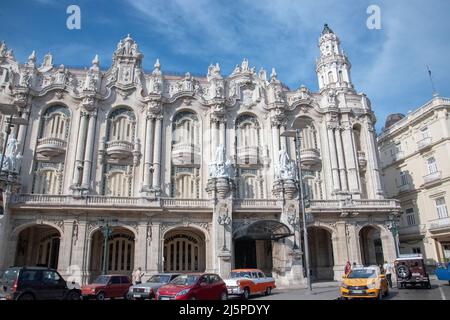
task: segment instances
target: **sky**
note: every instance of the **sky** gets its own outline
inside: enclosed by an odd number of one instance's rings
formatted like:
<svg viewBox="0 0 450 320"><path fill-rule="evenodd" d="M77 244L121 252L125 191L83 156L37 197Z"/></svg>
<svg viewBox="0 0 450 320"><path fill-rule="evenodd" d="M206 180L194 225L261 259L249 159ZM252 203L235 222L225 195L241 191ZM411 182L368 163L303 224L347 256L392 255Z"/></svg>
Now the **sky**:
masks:
<svg viewBox="0 0 450 320"><path fill-rule="evenodd" d="M34 49L40 62L47 52L52 52L54 65L89 67L95 54L99 55L101 69L109 69L117 42L130 33L144 55L144 68L151 71L156 58L160 59L163 72L206 74L209 64L219 62L223 75L228 75L245 58L258 70L262 67L269 71L275 67L280 80L294 90L303 84L313 91L318 89L315 62L320 53L317 44L324 23L328 23L339 37L352 65L352 79L357 91L365 93L372 100L372 107L378 120L376 126L379 133L389 113L407 113L416 109L432 98L432 89L426 65L431 69L436 90L441 96L450 97L450 18L450 1L446 0L243 0L102 0L95 1L34 0L0 0L0 37L14 53L18 61L24 63ZM66 22L70 15L66 11L71 4L79 6L81 14L81 29L67 29ZM370 4L380 7L381 29L369 29L366 23L372 12L366 13Z"/></svg>

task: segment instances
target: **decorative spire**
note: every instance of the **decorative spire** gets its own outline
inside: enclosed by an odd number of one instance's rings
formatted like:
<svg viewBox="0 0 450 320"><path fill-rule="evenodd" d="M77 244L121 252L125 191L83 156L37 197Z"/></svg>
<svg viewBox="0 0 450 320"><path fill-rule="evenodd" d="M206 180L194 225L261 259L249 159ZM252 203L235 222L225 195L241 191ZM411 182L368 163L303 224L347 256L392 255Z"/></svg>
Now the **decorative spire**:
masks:
<svg viewBox="0 0 450 320"><path fill-rule="evenodd" d="M158 57L154 65L154 69L152 73L152 74L157 75L161 75L161 66L160 62Z"/></svg>
<svg viewBox="0 0 450 320"><path fill-rule="evenodd" d="M29 57L28 58L28 63L31 64L35 64L36 60L36 54L34 50L33 50Z"/></svg>
<svg viewBox="0 0 450 320"><path fill-rule="evenodd" d="M92 64L96 66L99 66L99 58L97 53L92 61Z"/></svg>
<svg viewBox="0 0 450 320"><path fill-rule="evenodd" d="M277 74L275 68L272 68L271 77L271 81L272 81L276 80Z"/></svg>
<svg viewBox="0 0 450 320"><path fill-rule="evenodd" d="M330 28L329 27L327 23L325 23L324 26L324 28L322 32L322 35L328 34L332 33L330 34L334 34L333 30Z"/></svg>

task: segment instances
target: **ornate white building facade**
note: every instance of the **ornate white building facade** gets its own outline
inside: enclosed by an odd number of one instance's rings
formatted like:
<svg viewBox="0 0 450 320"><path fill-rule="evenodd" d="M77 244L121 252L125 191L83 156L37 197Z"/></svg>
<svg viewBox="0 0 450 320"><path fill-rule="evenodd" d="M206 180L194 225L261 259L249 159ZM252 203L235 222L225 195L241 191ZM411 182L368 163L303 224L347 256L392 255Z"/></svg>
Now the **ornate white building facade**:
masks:
<svg viewBox="0 0 450 320"><path fill-rule="evenodd" d="M355 91L350 76L350 63L333 31L326 25L319 39L320 55L316 65L320 92L311 92L304 86L292 91L280 82L274 69L268 77L263 69L258 72L245 60L228 76L222 76L219 64L209 66L206 77L165 75L158 60L151 73L144 72L142 65L143 55L130 35L118 43L110 69L101 70L97 55L88 71L53 65L51 54L47 54L39 67L33 51L25 65L19 64L3 42L0 49L0 97L3 131L11 114L23 118L28 125L13 127L4 152L10 179L3 183L4 214L1 218L0 267L3 271L9 265L41 264L50 266L85 283L102 272L127 273L140 266L147 275L164 271L192 272L197 271L217 272L224 276L234 267L257 267L273 274L280 286L303 284L304 278L300 212L294 141L282 135L285 130L300 129L302 140L300 155L307 208L308 235L313 279L340 279L346 261L369 264L395 259L395 243L390 227L399 210L396 200L385 199L381 185L374 125L375 119L369 99Z"/></svg>

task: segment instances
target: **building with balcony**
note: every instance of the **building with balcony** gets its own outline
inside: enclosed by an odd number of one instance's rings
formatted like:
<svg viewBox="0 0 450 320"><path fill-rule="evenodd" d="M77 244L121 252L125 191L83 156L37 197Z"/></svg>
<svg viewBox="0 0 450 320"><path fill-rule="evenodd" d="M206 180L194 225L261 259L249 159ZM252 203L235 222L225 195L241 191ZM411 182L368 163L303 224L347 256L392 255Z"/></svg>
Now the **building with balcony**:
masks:
<svg viewBox="0 0 450 320"><path fill-rule="evenodd" d="M401 253L423 253L429 266L439 262L448 262L450 258L450 229L448 209L450 205L450 164L448 160L450 152L450 120L449 116L450 106L450 99L435 96L431 101L405 116L396 114L388 117L385 128L378 138L378 145L383 174L382 175L387 197L396 199L400 202L403 213L399 229L400 249ZM393 155L402 155L393 160Z"/></svg>
<svg viewBox="0 0 450 320"><path fill-rule="evenodd" d="M10 144L19 146L4 153L23 156L12 193L4 188L5 213L0 219L0 270L10 265L39 264L56 268L63 274L85 284L103 271L128 274L140 266L147 276L164 271L182 272L211 271L226 276L232 268L257 267L273 275L279 286L302 285L304 281L298 175L294 140L282 134L291 130L300 130L301 144L298 152L303 174L301 178L307 205L312 277L316 279L340 279L346 262L372 264L394 259L396 253L390 220L399 213L398 201L385 198L381 182L374 127L375 118L369 98L355 91L350 75L350 62L341 49L339 37L326 25L319 39L320 56L317 62L319 92L312 92L304 86L290 90L278 78L274 68L269 76L263 68L258 73L245 58L228 76L223 75L219 65L210 65L205 76L177 75L165 73L158 59L152 72L144 72L142 65L143 55L130 35L119 42L111 65L106 62L102 70L97 56L88 70L53 66L52 55L47 53L39 67L34 52L25 64L19 64L2 43L0 53L0 68L9 75L7 84L0 84L0 104L22 116L29 125L13 131ZM1 124L5 129L6 118L2 115Z"/></svg>

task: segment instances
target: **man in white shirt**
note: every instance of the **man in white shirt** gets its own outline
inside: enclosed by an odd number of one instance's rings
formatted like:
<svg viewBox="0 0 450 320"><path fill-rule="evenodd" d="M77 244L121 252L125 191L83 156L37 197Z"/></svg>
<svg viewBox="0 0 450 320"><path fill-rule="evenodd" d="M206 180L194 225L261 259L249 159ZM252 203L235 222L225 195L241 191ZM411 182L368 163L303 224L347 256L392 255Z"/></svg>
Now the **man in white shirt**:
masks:
<svg viewBox="0 0 450 320"><path fill-rule="evenodd" d="M383 267L386 277L387 280L390 288L392 288L392 274L393 268L391 264L386 261L385 260Z"/></svg>
<svg viewBox="0 0 450 320"><path fill-rule="evenodd" d="M144 274L141 270L140 266L134 273L133 275L135 283L135 285L143 283L142 282L142 278Z"/></svg>

